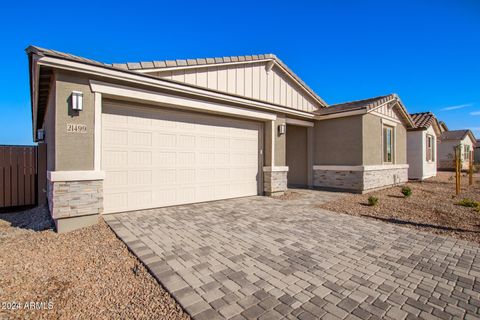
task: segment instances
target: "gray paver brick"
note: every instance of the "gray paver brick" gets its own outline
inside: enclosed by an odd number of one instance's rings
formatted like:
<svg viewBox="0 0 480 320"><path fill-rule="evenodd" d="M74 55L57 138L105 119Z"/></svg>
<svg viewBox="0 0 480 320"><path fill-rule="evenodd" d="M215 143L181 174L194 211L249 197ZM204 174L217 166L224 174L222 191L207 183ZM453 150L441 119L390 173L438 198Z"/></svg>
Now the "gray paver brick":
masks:
<svg viewBox="0 0 480 320"><path fill-rule="evenodd" d="M269 319L281 315L288 319L307 318L312 314L318 318L373 319L379 318L408 319L436 317L447 320L452 317L471 318L478 314L480 305L480 272L475 262L480 258L480 246L473 243L405 228L379 221L334 213L318 208L316 204L343 196L342 194L311 190L299 190L302 199L284 201L266 197L253 197L117 214L105 220L131 250L146 264L157 279L195 319L229 318L234 319L256 318Z"/></svg>

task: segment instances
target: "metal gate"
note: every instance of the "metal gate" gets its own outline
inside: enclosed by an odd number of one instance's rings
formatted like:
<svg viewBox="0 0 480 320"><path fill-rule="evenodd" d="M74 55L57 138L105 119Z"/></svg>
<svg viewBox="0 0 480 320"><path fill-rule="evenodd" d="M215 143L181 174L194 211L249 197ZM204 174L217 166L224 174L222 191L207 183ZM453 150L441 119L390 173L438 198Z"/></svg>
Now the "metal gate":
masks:
<svg viewBox="0 0 480 320"><path fill-rule="evenodd" d="M0 146L0 207L6 207L30 205L36 204L37 182L37 146Z"/></svg>

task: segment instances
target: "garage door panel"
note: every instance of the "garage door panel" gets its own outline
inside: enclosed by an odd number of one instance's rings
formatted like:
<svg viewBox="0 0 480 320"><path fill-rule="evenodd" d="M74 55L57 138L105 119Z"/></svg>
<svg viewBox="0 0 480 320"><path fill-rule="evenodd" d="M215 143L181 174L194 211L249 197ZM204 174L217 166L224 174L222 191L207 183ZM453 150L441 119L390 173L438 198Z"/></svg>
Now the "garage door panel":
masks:
<svg viewBox="0 0 480 320"><path fill-rule="evenodd" d="M102 167L106 174L104 189L105 212L118 212L238 197L258 194L259 181L259 139L261 127L259 123L207 115L152 108L139 108L131 106L112 105L105 103L102 118Z"/></svg>

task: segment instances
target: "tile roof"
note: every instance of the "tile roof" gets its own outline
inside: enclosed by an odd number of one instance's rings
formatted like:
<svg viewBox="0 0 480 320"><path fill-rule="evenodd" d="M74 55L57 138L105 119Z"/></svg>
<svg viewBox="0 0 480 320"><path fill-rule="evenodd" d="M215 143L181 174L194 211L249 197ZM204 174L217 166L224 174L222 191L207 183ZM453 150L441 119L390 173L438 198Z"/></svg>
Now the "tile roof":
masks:
<svg viewBox="0 0 480 320"><path fill-rule="evenodd" d="M380 96L372 98L360 100L337 104L331 105L329 107L317 110L314 114L321 115L325 115L338 113L357 110L364 109L370 110L390 100L398 98L396 94L390 94L388 95Z"/></svg>
<svg viewBox="0 0 480 320"><path fill-rule="evenodd" d="M464 130L456 130L448 131L444 131L441 136L441 140L461 140L471 131L467 129L462 129Z"/></svg>
<svg viewBox="0 0 480 320"><path fill-rule="evenodd" d="M443 121L439 121L439 124L443 132L444 131L448 131L448 128L445 122Z"/></svg>
<svg viewBox="0 0 480 320"><path fill-rule="evenodd" d="M429 112L422 112L420 113L416 113L410 114L411 117L415 125L415 128L428 128L435 120L435 116L433 113Z"/></svg>
<svg viewBox="0 0 480 320"><path fill-rule="evenodd" d="M214 65L224 63L250 61L266 60L267 59L273 60L278 64L297 81L314 97L324 106L328 106L328 104L319 96L299 77L285 64L274 54L267 54L240 56L233 56L209 58L183 59L173 60L155 61L120 63L113 63L109 64L54 50L42 48L37 46L29 46L26 50L27 53L32 53L65 59L119 70L138 73L138 71L151 69L177 67L191 66ZM143 73L146 76L150 76Z"/></svg>
<svg viewBox="0 0 480 320"><path fill-rule="evenodd" d="M158 69L174 67L190 66L194 66L213 65L221 63L230 63L235 62L254 61L272 59L279 61L278 57L273 54L258 54L260 55L237 56L228 56L222 57L204 58L182 59L173 60L151 61L144 62L126 63L115 63L111 65L123 69L134 70L139 70Z"/></svg>

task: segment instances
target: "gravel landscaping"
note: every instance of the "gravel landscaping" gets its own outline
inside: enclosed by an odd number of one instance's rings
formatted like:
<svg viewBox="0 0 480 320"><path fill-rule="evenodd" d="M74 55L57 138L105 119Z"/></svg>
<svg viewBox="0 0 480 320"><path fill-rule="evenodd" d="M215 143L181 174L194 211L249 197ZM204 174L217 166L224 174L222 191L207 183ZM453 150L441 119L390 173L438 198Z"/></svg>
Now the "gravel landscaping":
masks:
<svg viewBox="0 0 480 320"><path fill-rule="evenodd" d="M480 243L480 213L471 208L458 205L458 202L465 198L480 202L480 177L476 173L472 187L468 185L468 177L462 177L461 193L456 197L455 192L454 172L439 172L437 177L421 182L409 182L405 185L412 189L412 195L406 198L401 194L402 187L398 186L362 195L352 194L336 200L319 205L319 207L333 211L352 215L363 216L405 226L410 227ZM377 206L368 206L368 199L371 195L379 199Z"/></svg>
<svg viewBox="0 0 480 320"><path fill-rule="evenodd" d="M13 213L0 213L0 301L1 305L0 318L63 319L190 319L176 302L157 282L139 261L114 234L103 221L98 225L65 234L58 234L53 231L47 208L32 208L27 210ZM31 310L35 307L27 302L45 303L36 305L40 310Z"/></svg>

